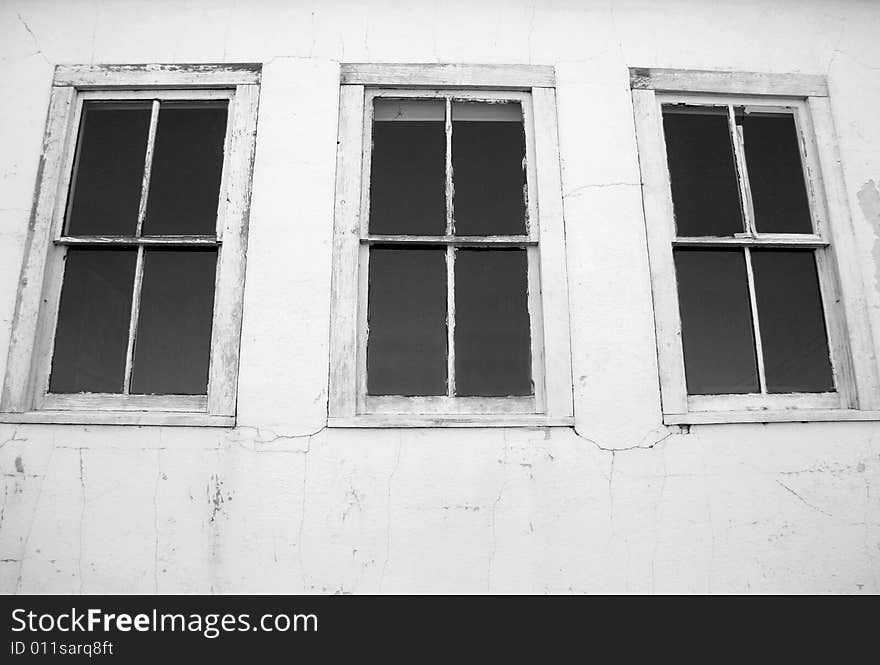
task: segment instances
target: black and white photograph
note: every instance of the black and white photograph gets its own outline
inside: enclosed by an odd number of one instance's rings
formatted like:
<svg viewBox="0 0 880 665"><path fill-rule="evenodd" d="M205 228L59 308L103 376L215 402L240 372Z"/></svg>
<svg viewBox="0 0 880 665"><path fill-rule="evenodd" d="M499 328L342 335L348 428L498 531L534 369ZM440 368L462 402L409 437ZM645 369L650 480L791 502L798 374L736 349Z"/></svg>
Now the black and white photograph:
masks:
<svg viewBox="0 0 880 665"><path fill-rule="evenodd" d="M880 4L872 0L166 0L0 0L0 593L17 609L0 620L12 633L0 651L11 656L104 656L119 636L138 645L136 631L243 632L253 644L258 634L321 630L322 596L606 596L877 595L880 582ZM163 627L170 603L242 596L297 597L265 614L232 609L237 625L189 613ZM27 612L57 596L67 603L64 615ZM107 615L114 599L135 598L141 605ZM63 644L45 635L72 626Z"/></svg>

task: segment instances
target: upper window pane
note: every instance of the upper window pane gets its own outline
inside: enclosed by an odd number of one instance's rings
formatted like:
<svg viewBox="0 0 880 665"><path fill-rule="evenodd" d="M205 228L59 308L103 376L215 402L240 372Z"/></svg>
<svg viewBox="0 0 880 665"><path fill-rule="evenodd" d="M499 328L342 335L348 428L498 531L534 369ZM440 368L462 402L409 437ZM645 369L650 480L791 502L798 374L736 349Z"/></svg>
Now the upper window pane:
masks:
<svg viewBox="0 0 880 665"><path fill-rule="evenodd" d="M444 235L446 230L446 167L445 101L440 100L377 99L374 102L370 190L370 233L379 234Z"/></svg>
<svg viewBox="0 0 880 665"><path fill-rule="evenodd" d="M223 162L224 141L226 132L228 102L162 102L159 111L146 214L143 230L144 235L211 235L215 233Z"/></svg>
<svg viewBox="0 0 880 665"><path fill-rule="evenodd" d="M67 235L135 235L140 201L151 112L151 102L104 103L88 101L83 106L68 207Z"/></svg>
<svg viewBox="0 0 880 665"><path fill-rule="evenodd" d="M513 235L526 233L525 168L526 149L522 110L520 103L504 103L454 102L452 106L452 155L454 195L454 222L456 235Z"/></svg>
<svg viewBox="0 0 880 665"><path fill-rule="evenodd" d="M681 236L730 236L744 231L734 158L726 113L721 111L689 109L685 111L668 106L664 107L663 122L677 234Z"/></svg>
<svg viewBox="0 0 880 665"><path fill-rule="evenodd" d="M813 230L794 118L792 114L747 114L736 120L741 124L757 231L765 233L812 233Z"/></svg>

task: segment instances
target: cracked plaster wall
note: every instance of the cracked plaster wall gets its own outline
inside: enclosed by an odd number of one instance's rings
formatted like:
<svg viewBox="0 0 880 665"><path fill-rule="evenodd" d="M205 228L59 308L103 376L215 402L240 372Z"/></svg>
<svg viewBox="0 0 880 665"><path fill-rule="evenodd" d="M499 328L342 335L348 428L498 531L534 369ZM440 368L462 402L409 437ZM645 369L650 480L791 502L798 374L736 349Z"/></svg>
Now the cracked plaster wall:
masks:
<svg viewBox="0 0 880 665"><path fill-rule="evenodd" d="M489 2L69 2L0 1L0 172L0 371L2 375L52 73L55 63L264 62L245 304L237 429L86 426L0 425L0 592L412 592L425 591L620 592L880 592L880 425L870 422L695 426L687 432L661 426L647 261L627 66L827 73L847 189L877 349L880 345L880 131L876 110L880 105L880 8L872 2L768 2ZM330 253L339 61L536 63L556 65L569 271L576 416L576 429L326 430Z"/></svg>

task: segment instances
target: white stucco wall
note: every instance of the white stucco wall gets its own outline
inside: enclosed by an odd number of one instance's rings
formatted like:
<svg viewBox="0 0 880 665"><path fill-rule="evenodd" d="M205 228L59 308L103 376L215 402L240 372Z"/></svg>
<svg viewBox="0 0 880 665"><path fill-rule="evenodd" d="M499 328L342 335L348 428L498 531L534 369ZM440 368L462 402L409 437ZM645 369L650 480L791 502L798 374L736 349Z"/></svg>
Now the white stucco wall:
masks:
<svg viewBox="0 0 880 665"><path fill-rule="evenodd" d="M692 426L688 431L662 426L644 226L627 66L826 73L876 348L880 345L880 5L869 1L489 1L180 2L1 0L0 9L0 373L2 377L54 65L59 63L260 62L264 64L250 229L237 429L0 424L0 592L880 592L880 422ZM570 291L576 422L575 429L326 430L329 298L339 62L547 63L556 67Z"/></svg>

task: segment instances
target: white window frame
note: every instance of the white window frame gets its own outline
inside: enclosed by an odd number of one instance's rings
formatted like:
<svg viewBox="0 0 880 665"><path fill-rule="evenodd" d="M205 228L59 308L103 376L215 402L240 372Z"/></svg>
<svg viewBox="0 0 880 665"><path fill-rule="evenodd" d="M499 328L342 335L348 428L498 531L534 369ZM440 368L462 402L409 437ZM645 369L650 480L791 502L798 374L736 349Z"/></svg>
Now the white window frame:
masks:
<svg viewBox="0 0 880 665"><path fill-rule="evenodd" d="M261 69L259 65L142 65L58 66L55 71L34 205L25 248L0 409L0 422L233 426L235 418L239 352L251 180ZM138 247L136 284L142 274L144 246L210 246L218 249L207 394L202 396L107 394L101 393L51 394L48 388L66 248L84 243L89 245ZM162 236L140 238L134 243L109 237L83 239L63 236L64 218L83 103L90 100L153 100L147 159L149 163L160 101L228 99L229 109L216 237ZM132 326L137 320L137 297L132 301ZM126 376L130 370L130 348Z"/></svg>
<svg viewBox="0 0 880 665"><path fill-rule="evenodd" d="M879 418L877 369L873 351L868 316L831 115L826 82L824 76L632 68L630 75L641 173L653 299L663 419L666 424L832 420L873 420ZM734 395L687 395L673 248L684 246L725 247L812 248L815 252L828 341L836 390L825 393L767 394L763 386L762 357L758 358L762 394ZM729 117L741 105L756 111L792 113L796 122L805 181L814 229L813 234L764 234L755 229L744 165L741 138L733 134L746 231L731 237L677 237L662 121L663 104L682 104L725 108ZM749 249L745 249L747 274L751 284ZM760 356L760 334L755 337Z"/></svg>
<svg viewBox="0 0 880 665"><path fill-rule="evenodd" d="M353 64L341 67L341 84L331 307L331 348L329 425L343 427L456 427L573 425L573 413L567 286L560 170L556 117L555 80L552 67L534 66L422 65L387 65ZM369 185L373 98L385 96L444 99L448 107L452 100L517 102L522 105L525 125L529 227L528 236L456 239L457 245L525 247L528 258L529 307L532 345L532 375L536 395L527 397L367 396L366 384L367 246L390 238L395 242L432 242L450 248L451 237L372 236L368 233ZM447 334L453 334L454 322Z"/></svg>

